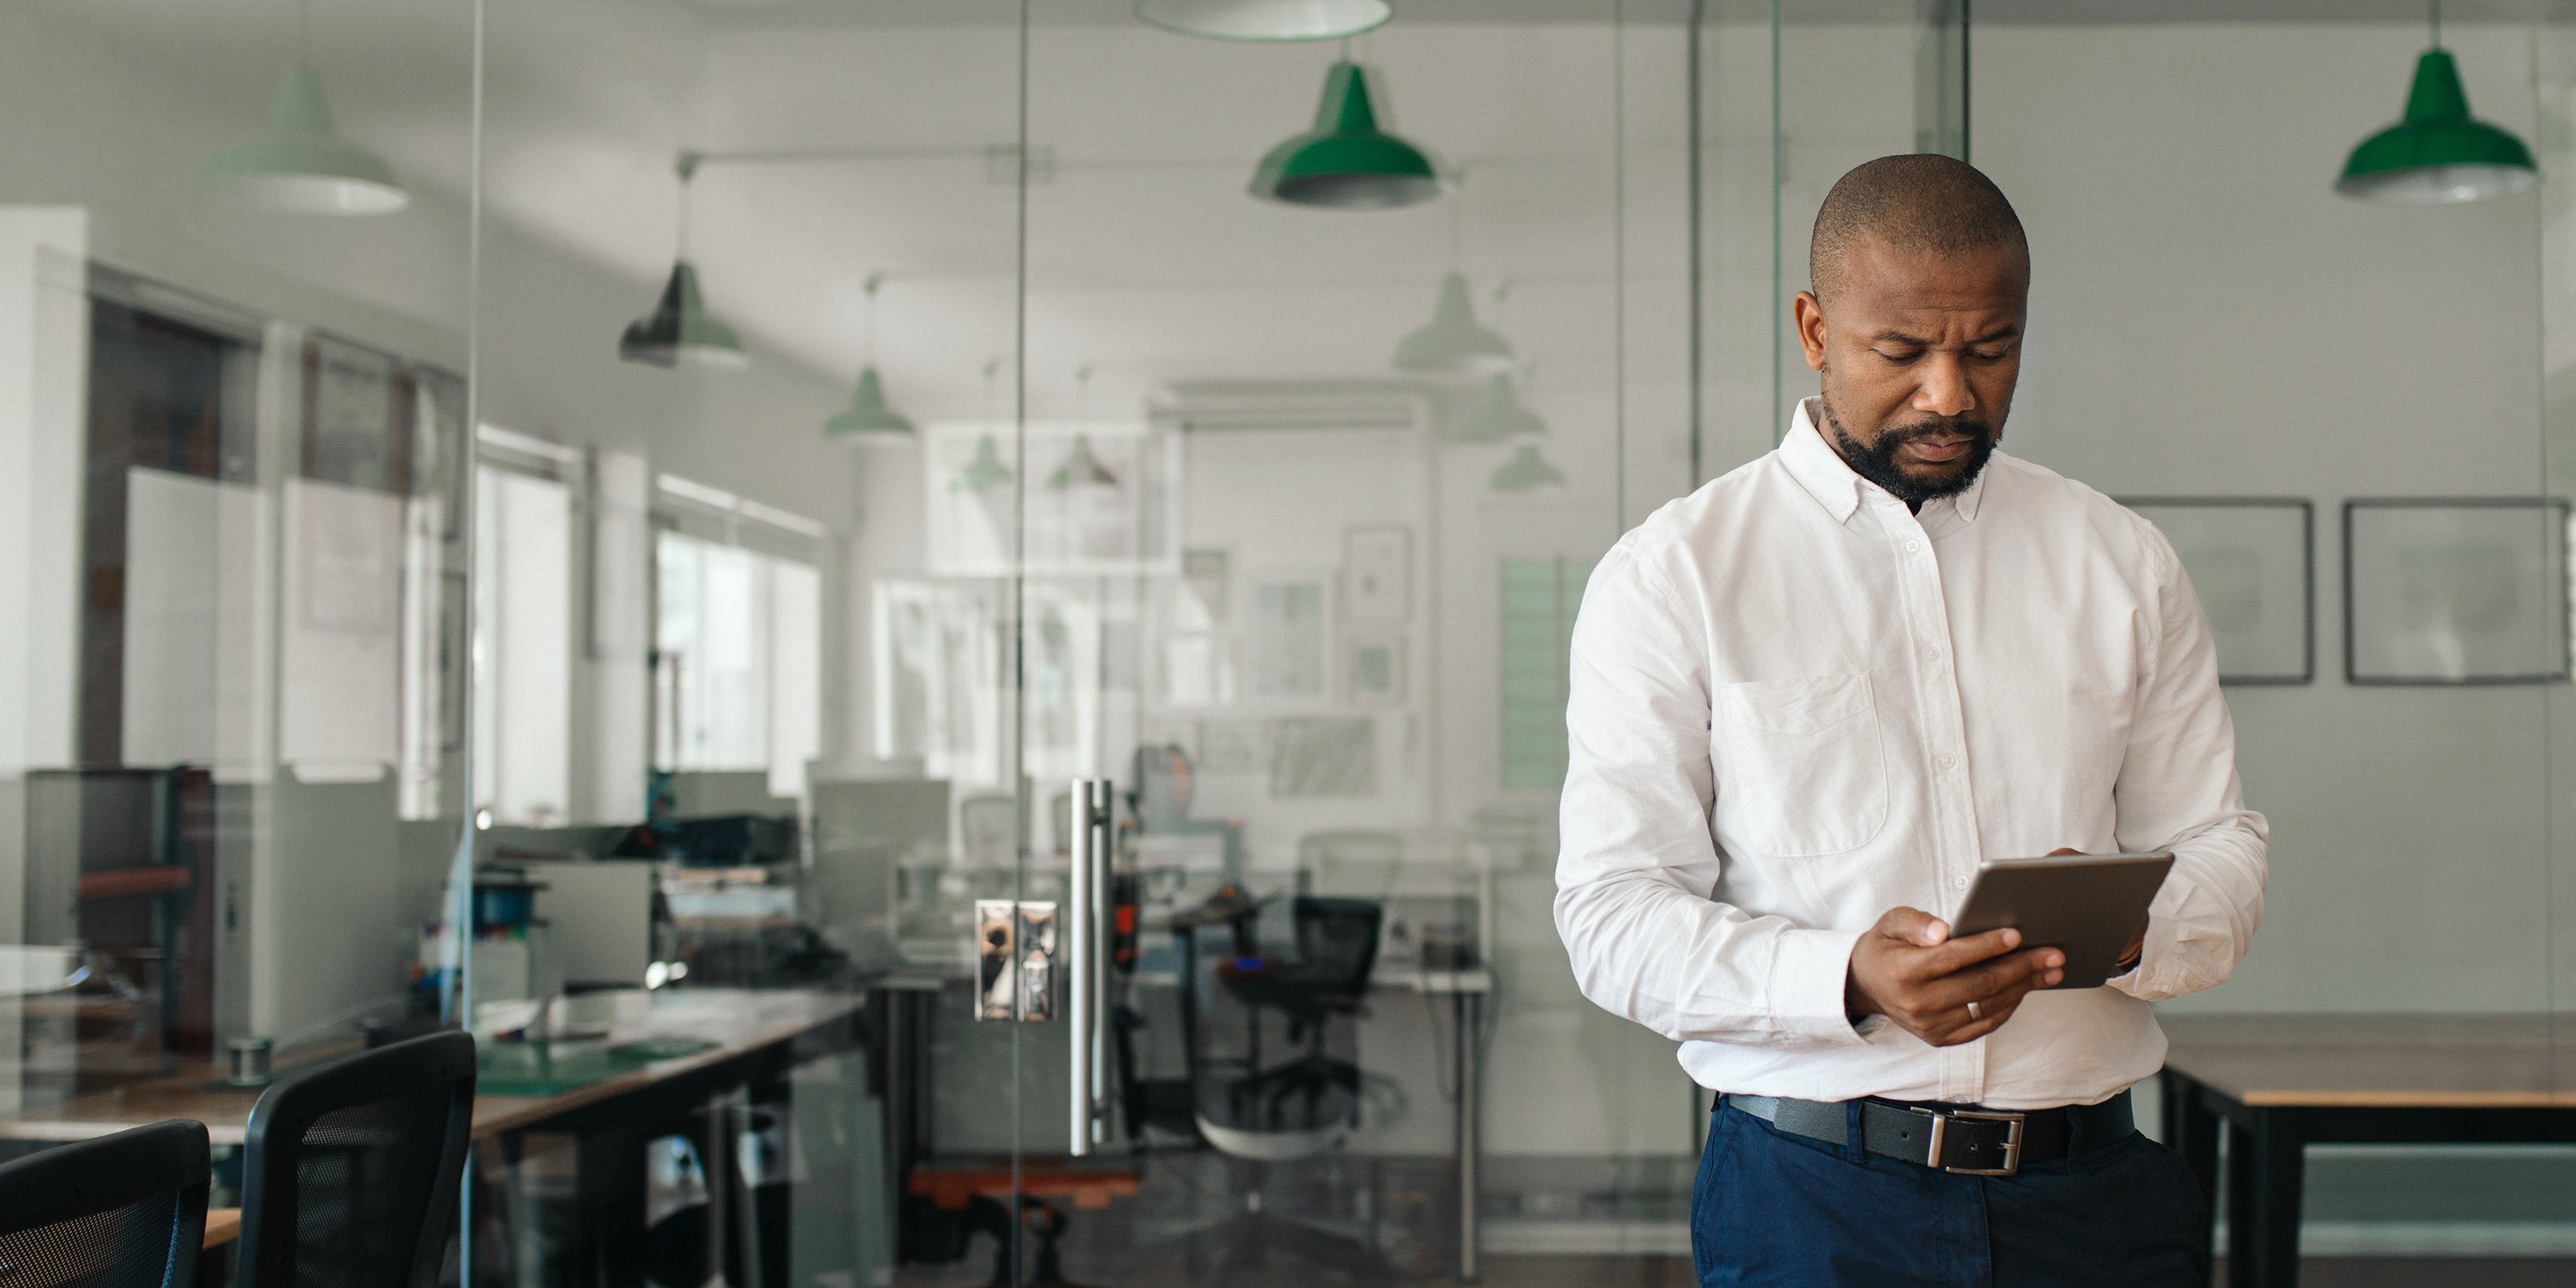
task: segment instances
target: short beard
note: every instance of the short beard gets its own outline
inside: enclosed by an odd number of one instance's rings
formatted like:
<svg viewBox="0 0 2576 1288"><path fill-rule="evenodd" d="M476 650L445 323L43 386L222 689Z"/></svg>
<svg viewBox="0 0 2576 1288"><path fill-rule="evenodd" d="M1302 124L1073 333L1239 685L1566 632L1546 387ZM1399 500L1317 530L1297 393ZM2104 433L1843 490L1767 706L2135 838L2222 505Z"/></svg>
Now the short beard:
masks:
<svg viewBox="0 0 2576 1288"><path fill-rule="evenodd" d="M1933 499L1960 494L1974 483L1994 450L1995 436L1984 422L1962 417L1949 417L1883 430L1874 446L1864 448L1848 435L1834 409L1829 394L1819 398L1837 451L1854 472L1914 509ZM1895 452L1907 442L1932 437L1964 434L1972 438L1964 467L1945 480L1926 483L1908 477L1896 463Z"/></svg>

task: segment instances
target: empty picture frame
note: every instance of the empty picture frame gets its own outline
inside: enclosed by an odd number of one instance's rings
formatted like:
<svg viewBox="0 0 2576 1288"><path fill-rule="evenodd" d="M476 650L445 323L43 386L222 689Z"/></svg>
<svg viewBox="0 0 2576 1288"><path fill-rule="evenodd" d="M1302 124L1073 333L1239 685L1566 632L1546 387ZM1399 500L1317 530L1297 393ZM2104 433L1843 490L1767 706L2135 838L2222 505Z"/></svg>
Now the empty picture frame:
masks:
<svg viewBox="0 0 2576 1288"><path fill-rule="evenodd" d="M2390 498L2348 500L2344 512L2347 681L2355 685L2464 685L2549 683L2569 676L2567 554L2568 504L2556 499L2486 498L2441 499Z"/></svg>
<svg viewBox="0 0 2576 1288"><path fill-rule="evenodd" d="M2301 685L2314 679L2313 506L2300 498L2157 498L2126 498L2122 503L2155 525L2175 549L2200 601L2216 650L2222 685Z"/></svg>

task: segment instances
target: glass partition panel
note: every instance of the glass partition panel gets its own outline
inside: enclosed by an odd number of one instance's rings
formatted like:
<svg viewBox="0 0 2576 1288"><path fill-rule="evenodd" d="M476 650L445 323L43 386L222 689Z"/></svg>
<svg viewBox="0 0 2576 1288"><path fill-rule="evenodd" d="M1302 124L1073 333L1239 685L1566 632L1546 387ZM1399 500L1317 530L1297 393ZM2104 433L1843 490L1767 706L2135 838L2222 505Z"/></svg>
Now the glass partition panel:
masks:
<svg viewBox="0 0 2576 1288"><path fill-rule="evenodd" d="M1078 920L1060 925L1067 948L1071 1031L1019 1030L1014 1158L1030 1195L1082 1165L1131 1171L1136 1200L1072 1218L1064 1264L1075 1277L1225 1282L1257 1265L1378 1282L1484 1273L1508 1257L1531 1273L1616 1283L1654 1276L1688 1250L1687 1202L1704 1105L1666 1042L1579 995L1551 916L1570 628L1594 562L1635 521L1773 442L1775 274L1770 103L1752 123L1718 107L1709 86L1774 83L1771 24L1677 6L1538 6L1508 14L1425 3L1347 41L1226 42L1044 5L1030 34L1024 415L996 445L1017 497L1020 807L1035 819L1022 890L1076 918L1097 863L1113 929L1095 966ZM1783 46L1859 99L1788 132L1817 157L1803 220L1839 166L1912 145L1919 24L1910 4L1783 33ZM1086 835L1076 779L1110 783L1108 821ZM1732 330L1693 325L1704 296L1722 296ZM1721 401L1693 353L1735 380Z"/></svg>
<svg viewBox="0 0 2576 1288"><path fill-rule="evenodd" d="M484 697L500 734L476 853L478 898L535 885L527 910L477 942L474 1021L497 1061L486 1081L557 1106L513 1133L497 1199L515 1222L509 1253L524 1283L886 1283L899 1258L944 1266L1013 1232L971 1174L936 1192L907 1188L927 1159L1007 1148L982 1130L1007 1111L1007 1084L972 1043L975 899L1009 896L1017 846L994 570L939 565L932 515L991 521L1007 513L974 483L974 439L947 461L942 425L1008 422L1016 350L1018 5L1001 0L929 4L621 4L536 0L493 9L487 43L481 349L485 461L508 506L485 525L502 610L483 630ZM513 588L538 579L561 589L553 613L513 615ZM508 733L514 719L563 729L561 760ZM562 676L552 692L516 681L532 672Z"/></svg>
<svg viewBox="0 0 2576 1288"><path fill-rule="evenodd" d="M2086 482L2147 515L2176 547L2213 630L2248 803L2270 818L2270 882L2259 936L2229 983L2162 1006L2176 1069L2206 1072L2214 1044L2257 1047L2308 1096L2341 1087L2344 1104L2538 1105L2564 1093L2565 1059L2551 1046L2552 944L2566 917L2552 902L2551 854L2564 851L2564 807L2551 807L2568 672L2565 466L2553 443L2557 245L2547 220L2566 181L2559 34L2523 5L2451 3L2431 30L2427 10L2394 5L2300 21L2269 6L2215 6L2109 22L2087 5L1980 6L1974 35L1973 156L2016 203L2034 249L2031 326L2006 449ZM2384 1143L2309 1149L2302 1249L2308 1256L2570 1255L2564 1194L2576 1156L2529 1144L2396 1150ZM2529 171L2402 173L2364 147L2446 68L2455 69L2478 119L2539 150L2544 197L2478 189ZM2300 1199L2295 1183L2231 1185L2229 1203ZM2489 1139L2534 1142L2525 1123Z"/></svg>
<svg viewBox="0 0 2576 1288"><path fill-rule="evenodd" d="M0 158L0 514L0 1013L0 1158L165 1117L203 1118L217 1147L216 1206L237 1203L243 1123L270 1071L442 1024L440 889L466 813L468 450L472 5L456 0L393 7L279 0L12 4L0 18Z"/></svg>

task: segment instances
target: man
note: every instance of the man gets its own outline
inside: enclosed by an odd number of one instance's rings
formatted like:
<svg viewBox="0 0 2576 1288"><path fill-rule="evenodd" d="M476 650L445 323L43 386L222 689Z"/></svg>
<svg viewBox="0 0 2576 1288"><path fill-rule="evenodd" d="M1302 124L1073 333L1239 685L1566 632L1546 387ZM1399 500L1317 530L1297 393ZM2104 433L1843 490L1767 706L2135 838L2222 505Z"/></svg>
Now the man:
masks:
<svg viewBox="0 0 2576 1288"><path fill-rule="evenodd" d="M2268 824L2243 806L2209 632L2173 550L2149 524L2090 489L1997 450L2018 373L2031 263L2018 216L1984 174L1944 156L1895 156L1864 164L1838 181L1820 211L1794 321L1822 393L1800 405L1778 450L1659 510L1611 549L1590 580L1574 636L1556 921L1586 996L1681 1043L1680 1063L1719 1098L1696 1184L1692 1238L1702 1284L2176 1284L2198 1282L2204 1202L2175 1156L2134 1131L2127 1088L2158 1070L2166 1045L2147 1004L2220 983L2242 957L2261 914ZM1946 926L1984 858L2170 849L2176 858L2124 973L2102 988L2054 991L2063 956L2004 931L1952 939Z"/></svg>

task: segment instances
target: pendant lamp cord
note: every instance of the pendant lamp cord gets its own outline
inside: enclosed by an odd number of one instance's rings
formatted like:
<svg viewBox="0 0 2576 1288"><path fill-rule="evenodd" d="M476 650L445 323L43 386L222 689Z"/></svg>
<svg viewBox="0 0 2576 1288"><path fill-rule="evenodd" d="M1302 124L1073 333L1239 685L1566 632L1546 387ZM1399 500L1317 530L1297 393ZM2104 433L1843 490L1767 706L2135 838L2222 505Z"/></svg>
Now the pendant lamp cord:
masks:
<svg viewBox="0 0 2576 1288"><path fill-rule="evenodd" d="M674 165L680 184L676 260L687 261L691 217L693 177L701 158L696 152L681 152Z"/></svg>
<svg viewBox="0 0 2576 1288"><path fill-rule="evenodd" d="M2431 39L2432 46L2437 49L2441 47L2441 9L2440 0L2429 0Z"/></svg>
<svg viewBox="0 0 2576 1288"><path fill-rule="evenodd" d="M310 21L311 7L310 0L299 0L297 12L297 27L299 60L309 68L312 62L310 32Z"/></svg>
<svg viewBox="0 0 2576 1288"><path fill-rule="evenodd" d="M1461 256L1464 184L1466 180L1466 170L1462 167L1455 167L1450 178L1451 199L1448 210L1448 238L1449 268L1453 273L1461 270Z"/></svg>
<svg viewBox="0 0 2576 1288"><path fill-rule="evenodd" d="M865 333L863 337L863 363L865 367L874 368L876 355L875 340L877 329L877 296L885 275L880 272L871 275L865 282Z"/></svg>

